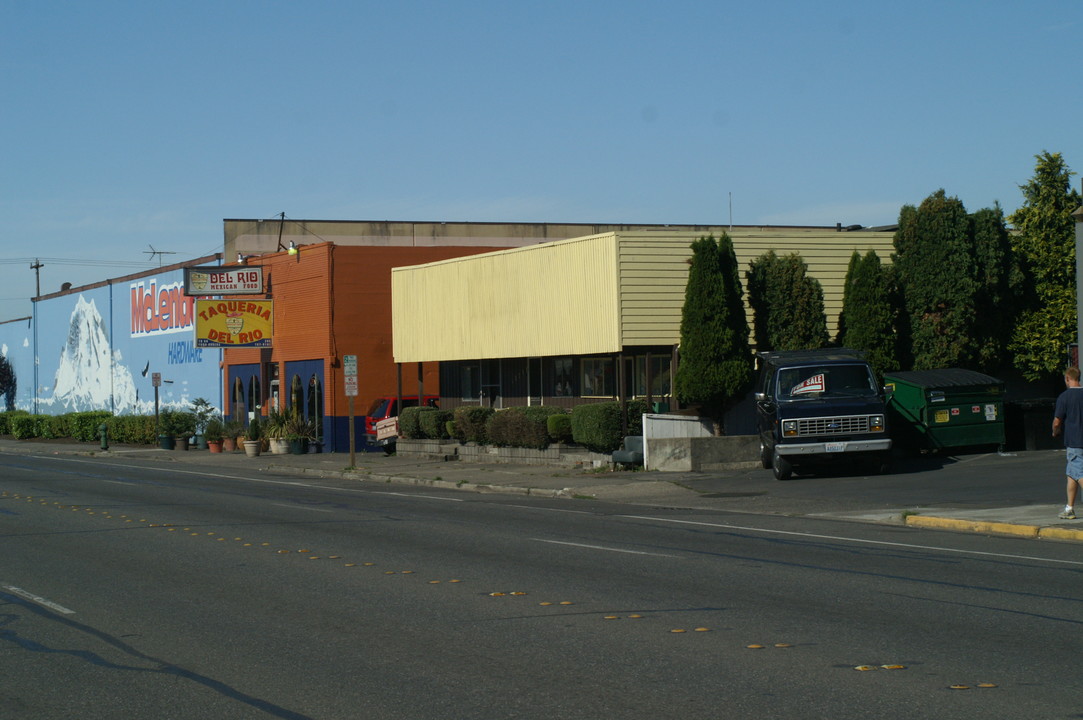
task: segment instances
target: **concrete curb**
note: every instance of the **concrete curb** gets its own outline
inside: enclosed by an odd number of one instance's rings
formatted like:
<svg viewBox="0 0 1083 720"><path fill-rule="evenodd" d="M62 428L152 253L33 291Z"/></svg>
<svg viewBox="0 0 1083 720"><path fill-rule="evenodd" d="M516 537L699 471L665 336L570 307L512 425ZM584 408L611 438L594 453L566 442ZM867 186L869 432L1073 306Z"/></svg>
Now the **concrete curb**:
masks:
<svg viewBox="0 0 1083 720"><path fill-rule="evenodd" d="M1027 538L1035 538L1079 542L1083 542L1083 529L1074 529L1059 527L1045 527L1034 525L960 519L918 515L910 515L905 519L906 525L915 527L1012 536Z"/></svg>
<svg viewBox="0 0 1083 720"><path fill-rule="evenodd" d="M486 484L438 479L428 479L409 476L384 474L359 473L340 471L331 471L273 465L268 467L269 470L306 474L313 474L325 477L330 476L353 480L410 485L417 487L429 487L478 493L517 494L541 497L570 497L573 492L572 488L552 489Z"/></svg>

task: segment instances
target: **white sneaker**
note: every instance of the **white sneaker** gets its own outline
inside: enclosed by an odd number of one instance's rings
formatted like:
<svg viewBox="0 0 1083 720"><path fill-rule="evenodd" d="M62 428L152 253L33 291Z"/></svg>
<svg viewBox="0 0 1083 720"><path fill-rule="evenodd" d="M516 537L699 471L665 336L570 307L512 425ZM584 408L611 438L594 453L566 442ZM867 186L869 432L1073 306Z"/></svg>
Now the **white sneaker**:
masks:
<svg viewBox="0 0 1083 720"><path fill-rule="evenodd" d="M1076 518L1074 511L1074 508L1070 506L1066 506L1064 510L1058 516L1059 519L1066 519L1070 520Z"/></svg>

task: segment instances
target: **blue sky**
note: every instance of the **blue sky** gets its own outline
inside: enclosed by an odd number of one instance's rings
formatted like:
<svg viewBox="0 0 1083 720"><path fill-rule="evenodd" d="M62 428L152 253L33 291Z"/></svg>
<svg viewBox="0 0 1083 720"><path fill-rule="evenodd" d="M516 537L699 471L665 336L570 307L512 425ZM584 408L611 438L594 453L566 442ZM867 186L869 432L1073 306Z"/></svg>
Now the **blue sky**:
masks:
<svg viewBox="0 0 1083 720"><path fill-rule="evenodd" d="M0 321L29 314L35 285L30 260L41 257L41 292L120 276L157 263L148 246L171 253L168 263L220 250L223 218L271 218L282 212L295 219L725 224L746 224L890 224L901 208L943 188L973 211L999 203L1008 213L1018 207L1038 152L1061 152L1072 169L1081 169L1079 73L1083 7L1077 0L1017 2L730 2L726 1L370 2L362 0L146 2L103 0L96 3L0 0L0 138Z"/></svg>

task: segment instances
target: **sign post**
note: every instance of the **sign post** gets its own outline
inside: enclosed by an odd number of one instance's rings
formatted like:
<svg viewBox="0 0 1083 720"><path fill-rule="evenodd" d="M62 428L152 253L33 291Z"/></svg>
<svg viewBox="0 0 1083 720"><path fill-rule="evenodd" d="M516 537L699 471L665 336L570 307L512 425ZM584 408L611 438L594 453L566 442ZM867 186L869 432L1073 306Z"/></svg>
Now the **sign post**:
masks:
<svg viewBox="0 0 1083 720"><path fill-rule="evenodd" d="M160 434L159 413L159 389L161 385L161 374L155 371L152 375L152 385L154 389L155 426L156 435Z"/></svg>
<svg viewBox="0 0 1083 720"><path fill-rule="evenodd" d="M355 423L354 398L358 394L357 355L343 355L343 362L345 393L348 400L348 426L350 461L350 468L355 467Z"/></svg>

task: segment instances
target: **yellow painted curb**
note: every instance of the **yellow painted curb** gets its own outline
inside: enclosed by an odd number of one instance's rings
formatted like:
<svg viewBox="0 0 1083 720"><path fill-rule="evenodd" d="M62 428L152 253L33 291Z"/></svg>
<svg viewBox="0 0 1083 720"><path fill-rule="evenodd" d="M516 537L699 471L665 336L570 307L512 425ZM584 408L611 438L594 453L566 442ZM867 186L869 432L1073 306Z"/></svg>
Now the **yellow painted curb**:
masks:
<svg viewBox="0 0 1083 720"><path fill-rule="evenodd" d="M1083 542L1083 529L1078 530L1058 527L1045 527L1040 530L1039 537L1046 539L1067 540L1072 541Z"/></svg>
<svg viewBox="0 0 1083 720"><path fill-rule="evenodd" d="M1024 525L998 522L974 521L918 515L911 515L906 518L906 525L918 527L1008 535L1021 537L1036 538L1039 534L1039 527L1034 525Z"/></svg>

